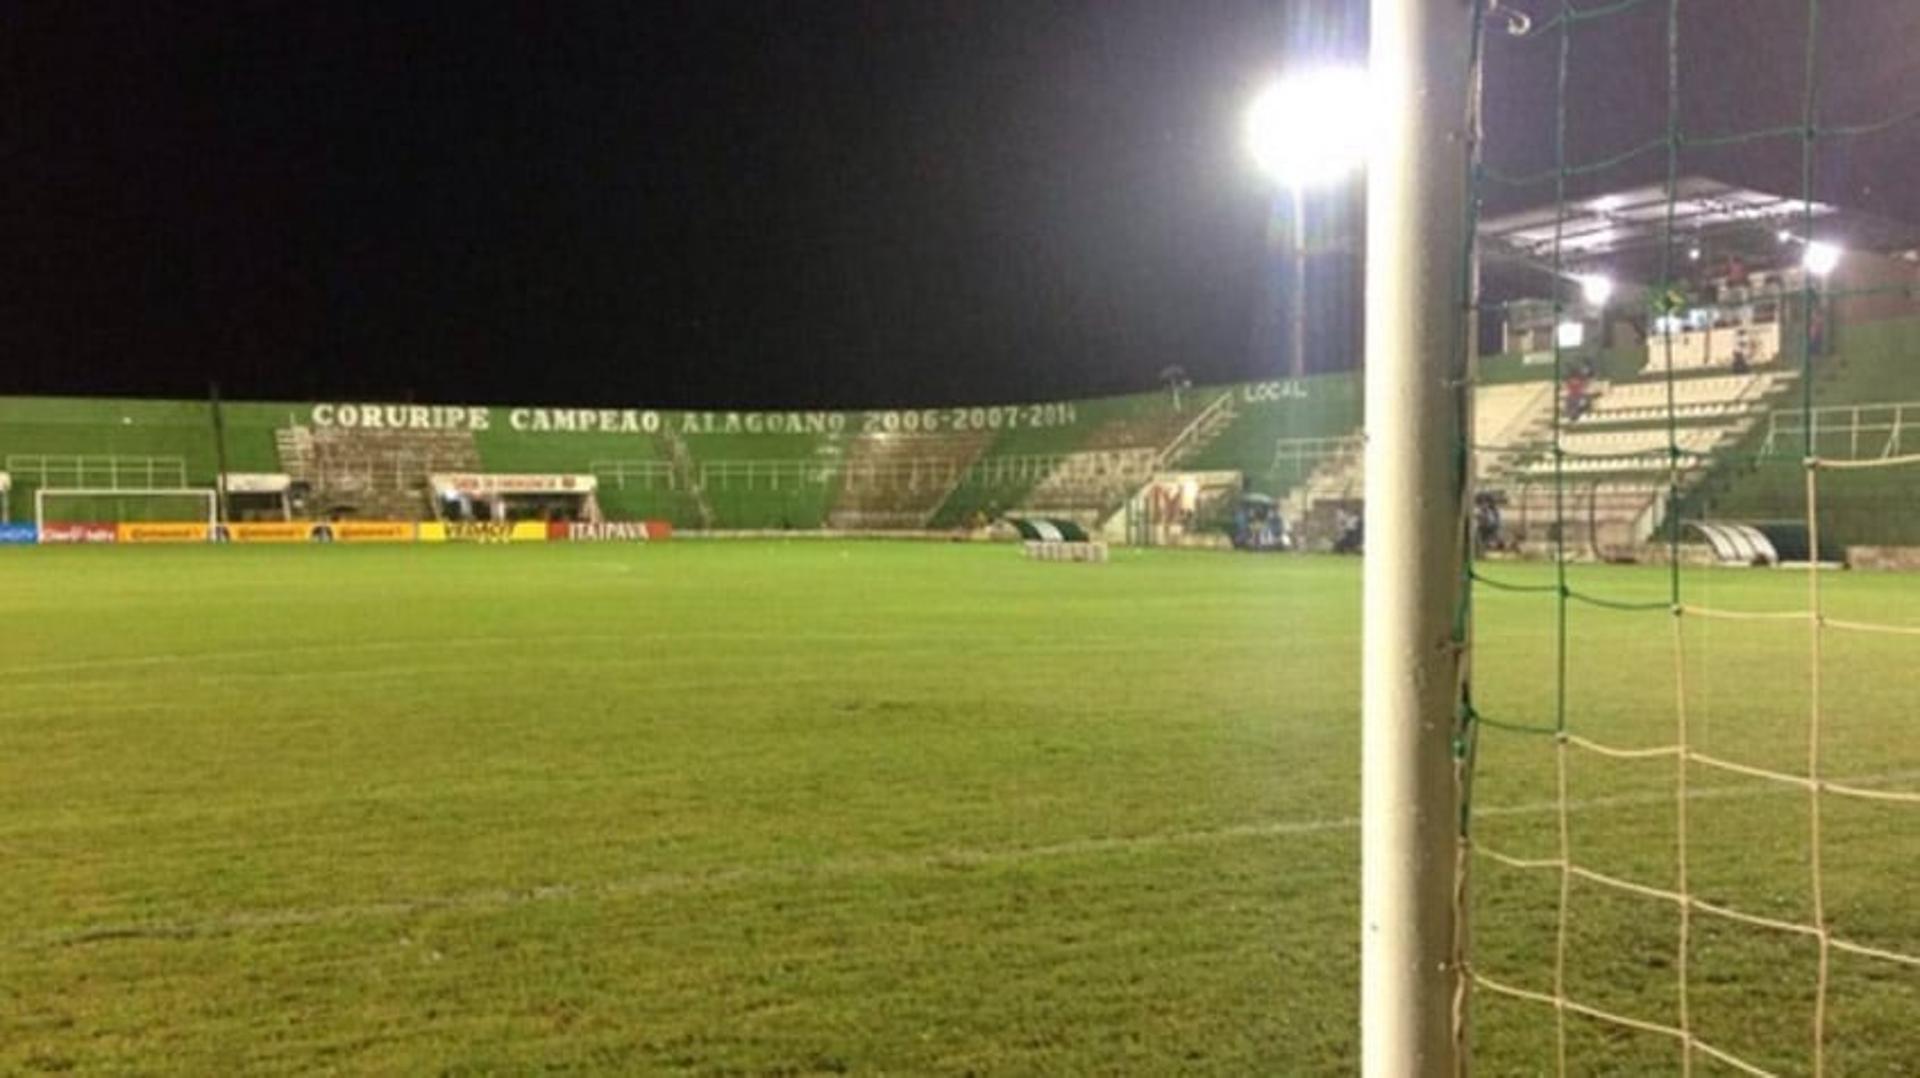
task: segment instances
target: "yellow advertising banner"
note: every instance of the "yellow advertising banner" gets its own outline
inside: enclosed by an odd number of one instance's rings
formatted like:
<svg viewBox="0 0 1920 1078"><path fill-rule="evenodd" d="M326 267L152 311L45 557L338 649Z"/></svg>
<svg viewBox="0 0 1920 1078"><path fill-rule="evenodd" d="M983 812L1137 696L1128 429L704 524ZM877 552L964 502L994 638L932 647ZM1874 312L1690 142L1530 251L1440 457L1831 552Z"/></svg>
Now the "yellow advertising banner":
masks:
<svg viewBox="0 0 1920 1078"><path fill-rule="evenodd" d="M118 541L122 543L163 543L208 542L210 535L209 524L202 522L155 522L151 523L122 523L117 526Z"/></svg>
<svg viewBox="0 0 1920 1078"><path fill-rule="evenodd" d="M238 543L304 543L313 541L315 524L306 521L283 522L232 523L222 527L225 540Z"/></svg>
<svg viewBox="0 0 1920 1078"><path fill-rule="evenodd" d="M547 524L541 521L491 522L423 522L418 527L418 539L423 542L499 543L534 541L544 542L547 538Z"/></svg>
<svg viewBox="0 0 1920 1078"><path fill-rule="evenodd" d="M415 540L417 528L423 531L427 526L405 521L339 521L323 526L331 531L331 538L335 541L346 543L411 542Z"/></svg>

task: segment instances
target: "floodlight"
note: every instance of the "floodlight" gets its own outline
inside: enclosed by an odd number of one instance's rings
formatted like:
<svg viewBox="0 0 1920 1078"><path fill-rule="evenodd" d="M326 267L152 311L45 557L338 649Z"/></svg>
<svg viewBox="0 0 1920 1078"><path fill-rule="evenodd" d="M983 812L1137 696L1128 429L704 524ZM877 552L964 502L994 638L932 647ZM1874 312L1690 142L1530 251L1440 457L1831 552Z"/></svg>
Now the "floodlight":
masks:
<svg viewBox="0 0 1920 1078"><path fill-rule="evenodd" d="M1595 307L1604 307L1612 297L1615 287L1613 280L1605 275L1588 274L1578 275L1573 278L1580 286L1583 297L1587 303Z"/></svg>
<svg viewBox="0 0 1920 1078"><path fill-rule="evenodd" d="M1583 323L1576 321L1561 322L1556 329L1556 341L1559 348L1564 349L1576 349L1582 346L1584 342L1585 327Z"/></svg>
<svg viewBox="0 0 1920 1078"><path fill-rule="evenodd" d="M1689 261L1699 262L1703 255L1702 249L1697 246L1689 247L1688 254Z"/></svg>
<svg viewBox="0 0 1920 1078"><path fill-rule="evenodd" d="M1820 241L1813 241L1808 243L1803 253L1802 264L1805 269L1816 277L1825 278L1835 270L1843 254L1842 249L1833 244Z"/></svg>
<svg viewBox="0 0 1920 1078"><path fill-rule="evenodd" d="M1782 229L1776 232L1776 240L1781 244L1789 243L1794 238L1791 232L1785 229Z"/></svg>
<svg viewBox="0 0 1920 1078"><path fill-rule="evenodd" d="M1246 115L1248 148L1263 171L1295 191L1334 182L1364 166L1370 136L1374 91L1367 71L1354 67L1326 67L1292 73L1259 94Z"/></svg>

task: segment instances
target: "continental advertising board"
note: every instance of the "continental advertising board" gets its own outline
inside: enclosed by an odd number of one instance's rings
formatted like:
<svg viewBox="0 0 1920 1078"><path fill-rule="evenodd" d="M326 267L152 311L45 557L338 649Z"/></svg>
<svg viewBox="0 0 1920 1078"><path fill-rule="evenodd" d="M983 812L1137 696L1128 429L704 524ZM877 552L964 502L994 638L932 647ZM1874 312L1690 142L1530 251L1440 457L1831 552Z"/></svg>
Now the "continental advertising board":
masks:
<svg viewBox="0 0 1920 1078"><path fill-rule="evenodd" d="M137 523L121 523L117 525L117 541L121 543L166 543L207 542L211 535L211 527L203 522L141 522Z"/></svg>
<svg viewBox="0 0 1920 1078"><path fill-rule="evenodd" d="M340 521L330 522L288 521L275 522L236 523L219 526L214 533L215 541L248 544L413 542L416 536L416 526L413 522L395 521Z"/></svg>

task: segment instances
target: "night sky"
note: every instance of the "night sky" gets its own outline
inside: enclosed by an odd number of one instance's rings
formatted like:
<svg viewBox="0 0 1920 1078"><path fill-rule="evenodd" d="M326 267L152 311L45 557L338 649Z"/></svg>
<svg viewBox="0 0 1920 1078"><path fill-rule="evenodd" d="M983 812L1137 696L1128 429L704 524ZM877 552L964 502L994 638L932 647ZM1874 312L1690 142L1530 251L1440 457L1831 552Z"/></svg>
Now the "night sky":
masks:
<svg viewBox="0 0 1920 1078"><path fill-rule="evenodd" d="M1033 399L1146 389L1172 363L1202 382L1275 376L1278 362L1252 330L1272 296L1272 188L1247 162L1239 130L1245 102L1292 51L1351 55L1364 40L1364 2L1252 0L847 0L655 3L146 3L0 5L0 241L0 392L200 395L217 379L228 396L674 406L855 406ZM1722 0L1688 5L1686 107L1704 131L1797 117L1805 0ZM1569 146L1577 156L1625 146L1662 129L1664 2L1613 27L1580 30ZM1920 2L1849 0L1826 4L1832 117L1862 120L1920 105ZM1551 43L1496 41L1490 54L1489 122L1494 158L1519 169L1551 161ZM1821 195L1858 208L1919 219L1914 125L1822 158ZM1798 145L1782 143L1688 160L1688 169L1775 190L1798 191ZM1665 164L1649 160L1601 186L1659 178Z"/></svg>

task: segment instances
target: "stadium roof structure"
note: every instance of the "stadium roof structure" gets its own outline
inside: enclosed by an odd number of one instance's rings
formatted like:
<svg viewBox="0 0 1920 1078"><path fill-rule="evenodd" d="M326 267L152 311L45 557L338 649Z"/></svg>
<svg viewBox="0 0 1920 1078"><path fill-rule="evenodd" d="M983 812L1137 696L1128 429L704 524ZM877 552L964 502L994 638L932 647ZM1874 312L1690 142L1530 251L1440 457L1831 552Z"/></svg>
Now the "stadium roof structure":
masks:
<svg viewBox="0 0 1920 1078"><path fill-rule="evenodd" d="M1604 268L1620 278L1648 280L1659 274L1663 240L1670 228L1676 244L1709 247L1714 255L1738 254L1761 263L1778 259L1779 231L1803 232L1810 212L1817 238L1855 249L1889 251L1920 245L1920 228L1837 206L1743 188L1705 177L1691 176L1676 181L1670 213L1667 185L1653 184L1567 202L1563 208L1550 205L1489 218L1478 226L1483 256L1489 264L1549 271L1557 239L1564 273Z"/></svg>

